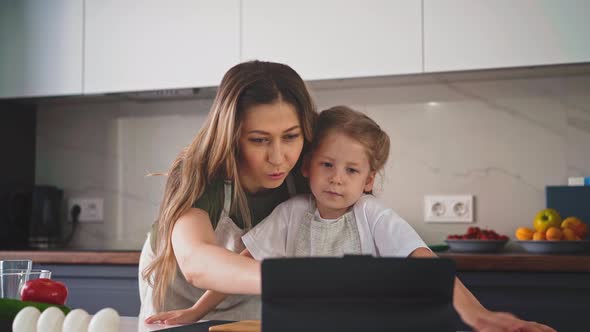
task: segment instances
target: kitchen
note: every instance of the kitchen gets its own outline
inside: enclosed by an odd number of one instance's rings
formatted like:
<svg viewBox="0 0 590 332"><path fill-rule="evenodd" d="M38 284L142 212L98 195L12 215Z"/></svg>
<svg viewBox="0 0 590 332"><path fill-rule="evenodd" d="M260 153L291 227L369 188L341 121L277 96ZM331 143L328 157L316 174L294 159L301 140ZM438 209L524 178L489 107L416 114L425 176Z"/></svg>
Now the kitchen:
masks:
<svg viewBox="0 0 590 332"><path fill-rule="evenodd" d="M590 45L582 32L590 29L583 16L589 9L586 0L558 4L548 1L498 1L492 6L465 0L425 1L303 2L288 5L269 1L179 1L165 6L157 2L77 0L44 4L33 1L7 1L0 5L0 30L11 32L0 37L0 101L3 117L0 143L11 158L1 166L3 184L48 185L63 191L59 221L69 219L68 203L74 199L97 199L103 206L100 220L80 220L67 247L23 252L4 247L0 259L30 258L40 268L52 270L54 279L63 280L70 288L69 304L93 312L110 305L126 316L138 315L137 264L141 247L157 213L166 179L146 174L166 171L179 150L186 145L202 126L223 73L235 63L257 58L290 64L308 83L319 110L343 103L364 112L377 121L391 137L391 154L382 179L377 181L377 197L408 221L428 244L442 244L448 234L464 233L469 225L492 229L511 238L502 255L441 253L456 258L461 278L482 302L529 319L544 321L564 330L584 329L578 325L589 307L587 278L590 264L588 255L529 255L515 242L514 232L520 226L529 226L536 213L546 207L546 186L566 186L570 177L582 177L590 174L588 88L590 81ZM425 223L424 197L428 195L468 195L474 197L473 223ZM548 317L549 304L530 310L531 303L548 303L548 297L559 303L555 318ZM73 224L64 222L62 235L66 238ZM92 279L93 286L83 282Z"/></svg>

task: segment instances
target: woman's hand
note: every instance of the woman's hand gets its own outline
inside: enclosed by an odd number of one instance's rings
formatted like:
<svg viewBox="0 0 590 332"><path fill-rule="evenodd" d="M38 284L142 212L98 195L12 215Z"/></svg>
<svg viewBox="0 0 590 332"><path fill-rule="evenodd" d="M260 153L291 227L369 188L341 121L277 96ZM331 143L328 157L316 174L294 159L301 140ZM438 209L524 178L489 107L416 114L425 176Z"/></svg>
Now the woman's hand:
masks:
<svg viewBox="0 0 590 332"><path fill-rule="evenodd" d="M545 325L535 322L524 321L509 313L501 312L495 312L488 310L480 304L478 300L473 295L463 284L459 279L455 277L455 281L453 297L453 304L458 314L464 322L478 332L555 332L555 330ZM426 248L418 248L410 254L411 257L424 258L433 258L437 257L433 252Z"/></svg>
<svg viewBox="0 0 590 332"><path fill-rule="evenodd" d="M145 323L151 324L154 323L162 323L167 325L193 323L201 319L203 315L199 311L192 308L176 310L171 311L163 312L155 314L145 319Z"/></svg>
<svg viewBox="0 0 590 332"><path fill-rule="evenodd" d="M556 332L555 330L545 325L536 322L524 321L509 313L501 312L494 312L486 309L482 309L477 312L470 315L469 319L466 319L466 323L472 327L476 332Z"/></svg>

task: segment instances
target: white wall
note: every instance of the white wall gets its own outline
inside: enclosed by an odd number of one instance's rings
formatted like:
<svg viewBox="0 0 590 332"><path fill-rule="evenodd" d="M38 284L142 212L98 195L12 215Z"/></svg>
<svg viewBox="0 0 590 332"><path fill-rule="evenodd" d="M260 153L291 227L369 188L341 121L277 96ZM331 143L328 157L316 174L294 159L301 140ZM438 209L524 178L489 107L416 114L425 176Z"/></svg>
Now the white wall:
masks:
<svg viewBox="0 0 590 332"><path fill-rule="evenodd" d="M378 196L409 222L428 243L441 243L447 234L463 232L467 224L427 224L423 222L423 195L428 194L474 194L476 198L475 226L492 228L512 237L516 227L529 225L536 211L544 207L544 189L546 185L566 184L568 176L590 176L590 75L572 75L525 78L448 79L439 75L433 80L363 80L363 84L314 84L312 90L320 109L339 104L349 105L370 115L389 133L392 143L391 154ZM66 196L101 197L105 199L105 224L82 224L73 247L99 249L139 249L158 209L164 182L162 177L145 177L146 172L165 171L179 150L191 140L200 127L211 103L209 99L142 103L125 101L43 104L38 111L36 183L56 185L65 189Z"/></svg>

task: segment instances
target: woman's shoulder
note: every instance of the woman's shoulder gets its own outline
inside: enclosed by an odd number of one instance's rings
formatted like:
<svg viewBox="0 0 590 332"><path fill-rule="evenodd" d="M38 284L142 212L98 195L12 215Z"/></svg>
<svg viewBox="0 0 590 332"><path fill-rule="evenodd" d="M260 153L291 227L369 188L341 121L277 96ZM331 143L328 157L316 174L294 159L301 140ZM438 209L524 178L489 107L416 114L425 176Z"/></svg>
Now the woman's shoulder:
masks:
<svg viewBox="0 0 590 332"><path fill-rule="evenodd" d="M200 197L194 202L193 207L199 207L199 205L203 205L207 204L211 201L222 200L223 198L224 183L223 179L216 179L208 183L207 183Z"/></svg>
<svg viewBox="0 0 590 332"><path fill-rule="evenodd" d="M224 192L224 179L216 179L207 184L201 196L193 203L192 207L200 209L205 211L209 216L211 221L215 224L223 208Z"/></svg>

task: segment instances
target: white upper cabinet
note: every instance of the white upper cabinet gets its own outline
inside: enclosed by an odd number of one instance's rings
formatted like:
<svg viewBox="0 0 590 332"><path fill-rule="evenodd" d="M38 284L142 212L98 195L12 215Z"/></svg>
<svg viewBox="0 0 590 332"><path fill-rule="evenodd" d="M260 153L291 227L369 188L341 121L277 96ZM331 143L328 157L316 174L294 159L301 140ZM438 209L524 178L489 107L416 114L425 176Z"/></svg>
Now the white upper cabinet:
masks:
<svg viewBox="0 0 590 332"><path fill-rule="evenodd" d="M590 61L590 18L590 0L501 0L485 1L463 0L424 0L424 72L430 72L542 65L586 62Z"/></svg>
<svg viewBox="0 0 590 332"><path fill-rule="evenodd" d="M86 0L85 11L84 94L207 86L218 85L224 73L232 66L239 62L239 46L240 0L233 0Z"/></svg>
<svg viewBox="0 0 590 332"><path fill-rule="evenodd" d="M79 94L82 92L82 42L83 20L83 0L0 0L0 98L30 97Z"/></svg>
<svg viewBox="0 0 590 332"><path fill-rule="evenodd" d="M291 66L306 80L373 76L414 73L422 73L421 0L358 0L350 1L330 0L314 1L310 0L288 1L264 0L242 0L242 60L260 59L285 63Z"/></svg>
<svg viewBox="0 0 590 332"><path fill-rule="evenodd" d="M0 98L52 96L216 86L229 68L241 61L257 59L287 63L306 80L333 79L436 72L590 62L590 20L586 17L590 11L589 0L358 0L285 1L262 0L0 0Z"/></svg>

